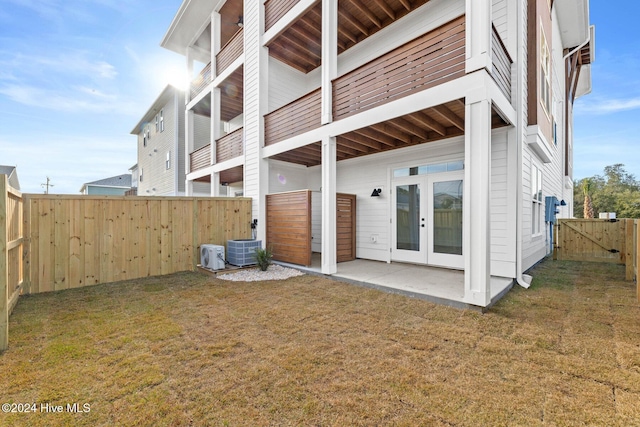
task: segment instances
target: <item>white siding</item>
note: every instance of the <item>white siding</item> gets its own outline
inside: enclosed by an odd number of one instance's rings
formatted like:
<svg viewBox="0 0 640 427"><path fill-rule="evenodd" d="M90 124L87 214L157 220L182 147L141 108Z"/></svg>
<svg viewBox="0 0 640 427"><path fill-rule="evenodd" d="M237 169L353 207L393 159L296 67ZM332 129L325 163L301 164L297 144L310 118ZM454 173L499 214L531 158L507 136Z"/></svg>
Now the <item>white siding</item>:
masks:
<svg viewBox="0 0 640 427"><path fill-rule="evenodd" d="M311 91L308 83L310 77L292 68L273 58L269 58L269 111L273 111L295 100ZM319 79L315 87L319 87L320 84Z"/></svg>
<svg viewBox="0 0 640 427"><path fill-rule="evenodd" d="M211 143L211 125L210 118L202 115L194 114L194 151Z"/></svg>
<svg viewBox="0 0 640 427"><path fill-rule="evenodd" d="M492 132L491 157L491 242L491 269L492 275L515 278L515 245L513 241L514 235L510 227L512 223L510 216L516 211L512 206L513 200L509 198L509 180L507 131L501 130Z"/></svg>
<svg viewBox="0 0 640 427"><path fill-rule="evenodd" d="M492 0L492 20L493 24L496 28L503 42L507 46L508 34L508 4L507 0Z"/></svg>

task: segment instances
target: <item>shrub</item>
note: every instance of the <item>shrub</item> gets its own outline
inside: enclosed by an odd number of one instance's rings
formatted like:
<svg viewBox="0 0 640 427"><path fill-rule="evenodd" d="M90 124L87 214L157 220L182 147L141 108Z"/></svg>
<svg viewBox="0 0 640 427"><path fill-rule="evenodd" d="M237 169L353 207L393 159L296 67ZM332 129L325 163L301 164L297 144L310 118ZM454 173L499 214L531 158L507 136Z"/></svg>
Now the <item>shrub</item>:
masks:
<svg viewBox="0 0 640 427"><path fill-rule="evenodd" d="M272 256L273 258L272 250L269 248L265 249L261 248L255 248L256 256L256 261L261 271L267 271L268 267L272 264Z"/></svg>

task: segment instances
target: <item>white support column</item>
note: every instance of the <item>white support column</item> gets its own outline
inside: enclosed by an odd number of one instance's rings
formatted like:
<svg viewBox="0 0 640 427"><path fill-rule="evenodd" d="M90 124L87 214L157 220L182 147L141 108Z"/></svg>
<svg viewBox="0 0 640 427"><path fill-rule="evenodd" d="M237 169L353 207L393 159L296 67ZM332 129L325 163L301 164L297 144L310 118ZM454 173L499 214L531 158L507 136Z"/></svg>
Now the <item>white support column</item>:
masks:
<svg viewBox="0 0 640 427"><path fill-rule="evenodd" d="M337 0L322 0L322 54L321 75L322 85L321 108L321 124L326 124L332 122L332 80L336 78L337 74L337 41L338 9Z"/></svg>
<svg viewBox="0 0 640 427"><path fill-rule="evenodd" d="M185 104L189 104L191 100L191 81L193 78L193 68L194 62L191 48L186 48L186 65L187 69L186 78Z"/></svg>
<svg viewBox="0 0 640 427"><path fill-rule="evenodd" d="M323 274L335 274L337 271L337 204L336 195L337 187L336 170L337 160L336 137L325 137L322 141L322 197L322 265L321 270Z"/></svg>
<svg viewBox="0 0 640 427"><path fill-rule="evenodd" d="M219 197L220 195L220 184L221 186L220 178L220 174L219 172L215 172L211 174L211 193L210 195L214 197Z"/></svg>
<svg viewBox="0 0 640 427"><path fill-rule="evenodd" d="M210 165L216 164L217 156L217 146L216 141L223 136L222 133L221 110L221 94L219 88L213 88L211 95L211 102L210 133L210 142L211 146L210 155Z"/></svg>
<svg viewBox="0 0 640 427"><path fill-rule="evenodd" d="M463 227L464 231L463 252L465 256L465 292L464 299L467 303L483 307L487 306L491 301L490 285L491 237L490 233L491 159L491 103L489 99L483 98L477 101L467 96L465 111L465 151L464 218Z"/></svg>
<svg viewBox="0 0 640 427"><path fill-rule="evenodd" d="M213 11L211 15L211 59L210 57L211 65L211 76L212 80L217 76L216 61L216 56L219 52L221 47L220 44L221 20L221 15L217 12Z"/></svg>
<svg viewBox="0 0 640 427"><path fill-rule="evenodd" d="M194 150L194 115L193 111L187 110L185 112L185 176L191 172L190 165L190 155ZM187 180L185 191L187 196L191 196L193 193L193 185L192 181Z"/></svg>
<svg viewBox="0 0 640 427"><path fill-rule="evenodd" d="M491 70L491 45L492 23L492 0L466 0L466 72L469 73L485 68Z"/></svg>

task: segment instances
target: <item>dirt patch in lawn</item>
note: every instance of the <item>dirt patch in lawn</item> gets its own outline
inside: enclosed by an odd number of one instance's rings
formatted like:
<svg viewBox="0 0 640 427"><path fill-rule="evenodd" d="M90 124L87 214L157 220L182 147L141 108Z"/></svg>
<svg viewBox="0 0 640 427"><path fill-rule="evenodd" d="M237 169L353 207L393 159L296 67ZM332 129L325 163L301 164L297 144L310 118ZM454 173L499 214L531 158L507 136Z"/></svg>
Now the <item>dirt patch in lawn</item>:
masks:
<svg viewBox="0 0 640 427"><path fill-rule="evenodd" d="M546 261L533 271L534 283L530 289L514 289L486 314L435 305L431 303L306 275L281 281L257 282L229 282L192 272L21 298L10 320L10 349L0 356L2 403L36 404L36 413L0 413L0 425L152 425L156 426L207 425L431 425L440 426L517 425L640 425L640 310L635 301L635 284L624 281L624 266ZM64 407L62 413L45 412L47 405ZM71 412L74 402L84 413Z"/></svg>

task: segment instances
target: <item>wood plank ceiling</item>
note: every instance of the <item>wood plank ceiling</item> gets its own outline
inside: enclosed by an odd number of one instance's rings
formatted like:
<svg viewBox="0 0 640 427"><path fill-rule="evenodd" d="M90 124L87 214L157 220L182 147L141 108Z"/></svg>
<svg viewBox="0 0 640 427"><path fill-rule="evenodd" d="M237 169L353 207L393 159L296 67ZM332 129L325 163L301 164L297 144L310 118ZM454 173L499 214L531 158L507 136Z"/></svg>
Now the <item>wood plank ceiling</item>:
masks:
<svg viewBox="0 0 640 427"><path fill-rule="evenodd" d="M343 52L428 2L430 0L339 0L338 5L338 54ZM321 65L321 38L322 6L320 0L309 11L292 24L281 34L268 45L270 55L298 70L307 73Z"/></svg>
<svg viewBox="0 0 640 427"><path fill-rule="evenodd" d="M229 121L234 118L243 113L243 67L240 67L231 74L228 78L224 80L220 86L220 110L221 120L225 121ZM209 117L211 116L211 94L207 94L203 99L194 106L193 110L196 114Z"/></svg>
<svg viewBox="0 0 640 427"><path fill-rule="evenodd" d="M464 136L465 112L464 99L460 99L448 103L413 113L341 135L336 138L338 161L411 146L457 136ZM321 145L319 141L305 146L273 156L274 159L309 166L321 165ZM494 109L492 116L492 129L508 125Z"/></svg>

